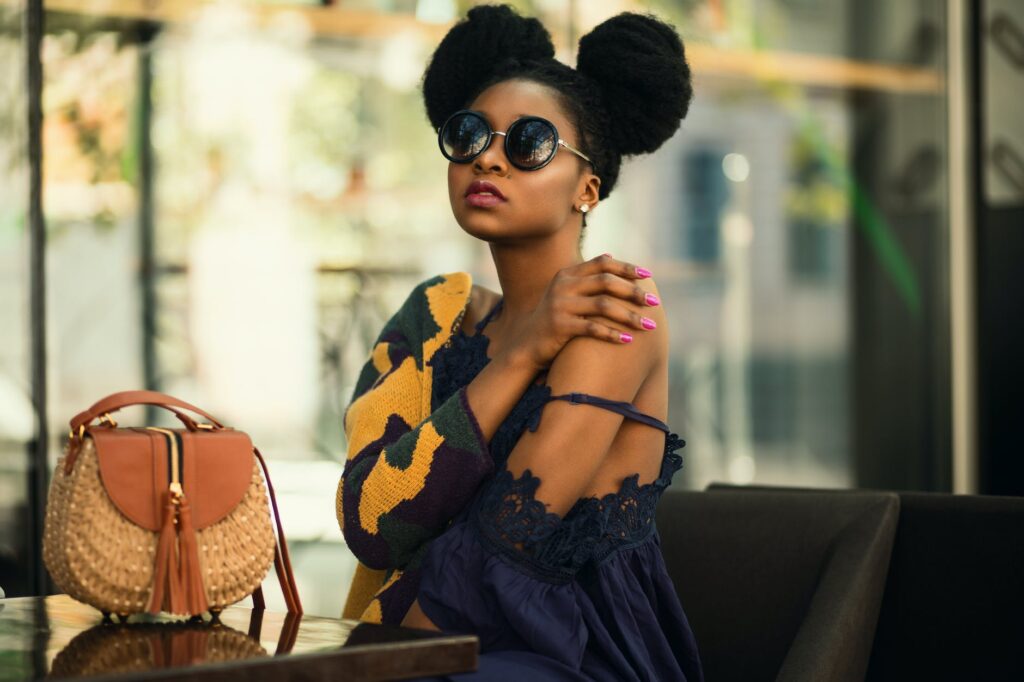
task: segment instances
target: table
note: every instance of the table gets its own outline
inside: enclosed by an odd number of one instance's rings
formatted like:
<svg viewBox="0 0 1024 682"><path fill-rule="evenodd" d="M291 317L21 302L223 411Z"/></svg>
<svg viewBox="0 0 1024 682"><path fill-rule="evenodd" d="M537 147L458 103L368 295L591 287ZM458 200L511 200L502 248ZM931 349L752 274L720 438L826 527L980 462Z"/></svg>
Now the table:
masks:
<svg viewBox="0 0 1024 682"><path fill-rule="evenodd" d="M478 637L364 623L359 621L262 611L235 605L224 610L216 622L208 616L196 623L167 615L153 616L142 614L130 617L127 623L104 622L100 612L65 595L0 599L0 680L35 680L47 677L99 676L91 679L234 680L390 680L470 671L477 669Z"/></svg>

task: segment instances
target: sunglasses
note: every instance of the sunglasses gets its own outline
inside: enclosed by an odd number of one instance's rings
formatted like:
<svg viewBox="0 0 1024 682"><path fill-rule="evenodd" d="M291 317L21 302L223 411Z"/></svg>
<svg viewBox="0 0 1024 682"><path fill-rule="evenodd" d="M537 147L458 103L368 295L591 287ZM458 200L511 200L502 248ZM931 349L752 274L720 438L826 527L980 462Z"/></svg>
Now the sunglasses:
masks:
<svg viewBox="0 0 1024 682"><path fill-rule="evenodd" d="M456 163L470 163L489 147L494 135L504 136L504 148L506 156L511 164L520 170L537 170L544 167L554 158L559 146L564 147L594 166L590 158L560 138L554 124L543 118L535 116L522 117L513 122L505 132L495 131L481 114L470 110L459 110L450 116L440 128L438 141L442 154L450 161Z"/></svg>

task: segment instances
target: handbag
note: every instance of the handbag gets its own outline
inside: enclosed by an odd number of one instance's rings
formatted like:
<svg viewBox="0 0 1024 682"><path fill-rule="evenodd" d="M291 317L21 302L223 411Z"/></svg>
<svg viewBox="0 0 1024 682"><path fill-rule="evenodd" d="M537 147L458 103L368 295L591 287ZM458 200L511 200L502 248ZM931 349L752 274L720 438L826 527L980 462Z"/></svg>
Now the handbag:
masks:
<svg viewBox="0 0 1024 682"><path fill-rule="evenodd" d="M199 408L171 396L151 391L124 391L107 396L71 419L67 445L54 473L47 498L43 540L43 560L57 587L72 597L122 619L134 613L169 613L196 616L208 611L214 614L251 594L254 608L265 609L261 585L273 562L289 613L303 612L265 460L245 433L225 426ZM185 428L119 427L111 413L132 405L152 405L171 411ZM194 419L187 412L201 416L207 423Z"/></svg>

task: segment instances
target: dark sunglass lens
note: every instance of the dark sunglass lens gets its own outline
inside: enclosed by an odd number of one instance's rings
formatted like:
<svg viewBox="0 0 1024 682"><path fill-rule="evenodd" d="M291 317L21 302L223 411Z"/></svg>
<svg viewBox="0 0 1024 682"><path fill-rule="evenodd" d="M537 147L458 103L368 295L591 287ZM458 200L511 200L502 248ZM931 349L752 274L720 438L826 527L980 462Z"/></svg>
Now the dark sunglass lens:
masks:
<svg viewBox="0 0 1024 682"><path fill-rule="evenodd" d="M515 123L509 130L507 143L510 160L515 164L524 168L538 167L546 162L554 154L557 143L556 133L552 126L544 122L536 120L527 120Z"/></svg>
<svg viewBox="0 0 1024 682"><path fill-rule="evenodd" d="M450 158L456 160L471 158L482 151L488 136L488 128L485 122L475 116L467 114L461 114L449 120L442 131L442 142L445 153Z"/></svg>

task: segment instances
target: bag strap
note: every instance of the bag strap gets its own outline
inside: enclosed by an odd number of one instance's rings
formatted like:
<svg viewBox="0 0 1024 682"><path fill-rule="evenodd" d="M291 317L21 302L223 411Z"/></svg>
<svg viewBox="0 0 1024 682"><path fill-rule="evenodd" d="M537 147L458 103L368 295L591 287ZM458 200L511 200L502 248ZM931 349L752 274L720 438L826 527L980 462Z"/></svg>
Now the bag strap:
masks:
<svg viewBox="0 0 1024 682"><path fill-rule="evenodd" d="M284 618L278 639L278 643L274 655L278 656L287 654L291 652L296 642L301 618L301 614L287 613ZM250 619L247 634L255 642L260 643L262 633L263 611L255 608L250 611Z"/></svg>
<svg viewBox="0 0 1024 682"><path fill-rule="evenodd" d="M275 494L264 458L258 449L254 447L254 452L261 466L267 486L277 530L277 536L275 540L275 568L285 601L288 612L301 615L303 612L293 572L284 532L281 522ZM252 593L253 609L265 610L265 601L261 585Z"/></svg>
<svg viewBox="0 0 1024 682"><path fill-rule="evenodd" d="M126 407L136 405L151 405L171 410L180 417L181 413L171 408L181 408L199 415L206 419L214 426L218 428L223 428L222 424L209 414L196 406L168 395L154 391L136 390L114 393L94 403L91 407L72 418L70 424L73 437L80 435L81 429L100 416L114 412Z"/></svg>

